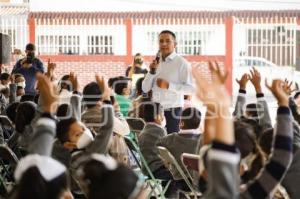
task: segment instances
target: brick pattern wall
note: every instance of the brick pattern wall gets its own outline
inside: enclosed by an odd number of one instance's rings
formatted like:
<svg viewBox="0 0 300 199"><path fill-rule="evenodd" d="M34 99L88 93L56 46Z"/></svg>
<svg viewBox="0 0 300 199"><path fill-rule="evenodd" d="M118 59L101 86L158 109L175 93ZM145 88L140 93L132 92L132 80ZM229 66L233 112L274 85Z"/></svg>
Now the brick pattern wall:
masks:
<svg viewBox="0 0 300 199"><path fill-rule="evenodd" d="M126 66L124 62L56 62L57 66L55 73L55 76L59 79L64 75L69 74L71 71L76 73L78 77L81 89L87 84L92 81L95 81L95 74L98 74L103 75L106 79L117 76L125 75ZM47 65L45 62L45 66Z"/></svg>
<svg viewBox="0 0 300 199"><path fill-rule="evenodd" d="M78 77L80 85L80 91L88 83L95 80L95 74L103 75L107 79L113 77L120 76L124 76L127 66L125 62L118 61L104 62L92 62L85 61L83 62L55 62L57 66L55 72L55 77L59 80L62 76L70 73L71 72L75 72ZM190 62L192 66L197 66L202 73L202 74L209 75L207 62L195 61ZM5 68L10 72L12 71L12 66L15 64L12 61L11 65ZM47 63L48 62L44 62L45 70L46 72ZM151 63L147 61L145 64L147 66ZM218 63L223 67L223 61Z"/></svg>

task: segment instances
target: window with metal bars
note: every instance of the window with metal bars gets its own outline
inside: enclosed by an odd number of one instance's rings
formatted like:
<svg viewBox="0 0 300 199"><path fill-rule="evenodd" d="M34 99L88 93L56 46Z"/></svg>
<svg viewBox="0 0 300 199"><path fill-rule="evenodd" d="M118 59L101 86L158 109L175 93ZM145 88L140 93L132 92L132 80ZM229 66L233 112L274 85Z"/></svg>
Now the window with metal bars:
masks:
<svg viewBox="0 0 300 199"><path fill-rule="evenodd" d="M88 37L88 54L107 54L111 55L114 54L113 47L113 36L111 35L91 35L89 36Z"/></svg>

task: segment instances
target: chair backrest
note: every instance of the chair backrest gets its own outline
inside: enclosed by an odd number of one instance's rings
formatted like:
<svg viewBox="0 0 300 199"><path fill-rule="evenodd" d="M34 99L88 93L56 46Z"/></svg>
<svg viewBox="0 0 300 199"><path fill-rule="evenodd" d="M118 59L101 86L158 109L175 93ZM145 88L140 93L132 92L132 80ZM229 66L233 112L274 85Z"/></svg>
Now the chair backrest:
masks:
<svg viewBox="0 0 300 199"><path fill-rule="evenodd" d="M0 122L3 126L7 126L8 127L13 128L13 124L12 123L8 117L4 115L0 115Z"/></svg>
<svg viewBox="0 0 300 199"><path fill-rule="evenodd" d="M3 144L1 144L0 147L0 166L2 170L1 174L4 181L9 182L14 182L13 174L16 167L18 163L18 159L14 152L7 146Z"/></svg>
<svg viewBox="0 0 300 199"><path fill-rule="evenodd" d="M9 161L9 162L12 166L16 166L17 165L19 160L18 159L14 152L6 145L2 144L0 146L0 158L5 161Z"/></svg>
<svg viewBox="0 0 300 199"><path fill-rule="evenodd" d="M134 151L138 153L140 161L136 160L141 170L142 170L142 165L145 169L145 172L147 172L146 174L150 181L151 180L153 184L154 182L153 187L150 182L150 185L151 189L155 190L157 188L160 194L160 198L164 199L164 192L161 188L159 184L159 180L155 178L155 177L150 168L146 160L141 152L139 147L137 143L130 137L128 136L124 136L125 140L125 141L127 145L130 150L130 151ZM136 159L137 159L135 156L133 157Z"/></svg>
<svg viewBox="0 0 300 199"><path fill-rule="evenodd" d="M189 179L189 178L184 172L180 166L179 164L171 153L164 147L160 146L156 147L158 148L159 154L162 160L169 165L173 165L173 168L177 168L176 169L183 179L191 191L195 193L197 192L194 188L192 184ZM171 169L170 172L172 173Z"/></svg>
<svg viewBox="0 0 300 199"><path fill-rule="evenodd" d="M145 126L145 123L143 119L141 118L135 118L129 117L127 118L126 119L126 120L130 128L130 130L138 134L139 133L142 131Z"/></svg>
<svg viewBox="0 0 300 199"><path fill-rule="evenodd" d="M181 160L183 165L185 166L187 170L191 170L199 172L199 162L200 158L199 155L186 153L183 153L181 156Z"/></svg>
<svg viewBox="0 0 300 199"><path fill-rule="evenodd" d="M0 124L2 129L1 129L3 133L4 139L7 140L10 138L13 133L14 128L12 123L7 116L3 115L0 115Z"/></svg>

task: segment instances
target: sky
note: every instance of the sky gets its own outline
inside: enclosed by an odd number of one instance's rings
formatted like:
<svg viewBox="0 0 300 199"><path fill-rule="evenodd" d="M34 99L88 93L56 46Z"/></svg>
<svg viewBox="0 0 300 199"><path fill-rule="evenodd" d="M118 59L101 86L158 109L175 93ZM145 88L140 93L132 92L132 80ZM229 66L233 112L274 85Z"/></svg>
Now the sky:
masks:
<svg viewBox="0 0 300 199"><path fill-rule="evenodd" d="M30 0L30 7L31 11L152 11L159 10L180 11L209 10L213 11L236 10L243 10L247 9L256 10L271 10L294 9L300 9L300 0ZM13 2L18 2L23 0L10 0Z"/></svg>

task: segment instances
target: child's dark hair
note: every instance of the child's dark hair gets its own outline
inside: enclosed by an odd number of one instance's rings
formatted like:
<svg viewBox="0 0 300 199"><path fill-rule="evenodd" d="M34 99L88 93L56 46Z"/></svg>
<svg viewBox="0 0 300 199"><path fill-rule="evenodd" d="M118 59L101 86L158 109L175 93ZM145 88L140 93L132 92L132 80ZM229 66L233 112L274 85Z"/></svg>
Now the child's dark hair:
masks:
<svg viewBox="0 0 300 199"><path fill-rule="evenodd" d="M20 73L15 73L14 75L15 79L20 78L18 77L23 77L24 79L24 75L23 75Z"/></svg>
<svg viewBox="0 0 300 199"><path fill-rule="evenodd" d="M142 85L143 80L144 82L144 76L143 78L139 78L136 82L136 90L137 96L139 96L143 94Z"/></svg>
<svg viewBox="0 0 300 199"><path fill-rule="evenodd" d="M69 81L70 75L66 74L68 75L65 75L61 78L60 83L61 90L58 92L61 92L63 88L64 89L68 89L66 90L71 91L71 87L70 84L67 83L68 79Z"/></svg>
<svg viewBox="0 0 300 199"><path fill-rule="evenodd" d="M189 107L191 108L187 108L184 110L183 111L181 115L181 122L183 122L183 128L186 129L197 129L199 127L201 120L201 113L198 109L194 107Z"/></svg>
<svg viewBox="0 0 300 199"><path fill-rule="evenodd" d="M111 170L107 169L105 165L97 160L91 160L85 164L83 169L84 171L84 180L89 182L88 185L88 199L108 198L113 199L128 198L135 188L138 180L138 178L130 169L123 165L119 165L115 170Z"/></svg>
<svg viewBox="0 0 300 199"><path fill-rule="evenodd" d="M20 181L13 192L12 193L10 198L13 199L24 199L28 198L33 199L59 199L61 195L64 191L68 189L68 181L66 173L64 173L52 180L48 182L41 176L40 172L37 167L31 167L25 172L24 173Z"/></svg>
<svg viewBox="0 0 300 199"><path fill-rule="evenodd" d="M297 91L294 95L294 99L297 99L300 95L300 91Z"/></svg>
<svg viewBox="0 0 300 199"><path fill-rule="evenodd" d="M1 73L0 78L0 80L8 80L10 76L10 74L8 73Z"/></svg>
<svg viewBox="0 0 300 199"><path fill-rule="evenodd" d="M264 157L262 151L259 146L257 142L256 136L255 136L253 127L245 122L237 121L235 122L234 123L234 131L235 135L236 143L237 146L240 151L242 159L252 153L256 155L256 156L252 163L251 164L250 170L247 171L243 174L242 179L244 183L245 183L255 178L263 166L264 164Z"/></svg>
<svg viewBox="0 0 300 199"><path fill-rule="evenodd" d="M58 139L61 143L64 143L68 141L69 139L68 133L70 129L70 127L73 123L77 121L76 119L72 117L73 118L64 119L58 122L57 124L56 135Z"/></svg>
<svg viewBox="0 0 300 199"><path fill-rule="evenodd" d="M258 104L254 103L249 103L251 104L247 104L246 107L246 112L248 113L249 117L254 119L258 119L258 111L257 109L259 108Z"/></svg>
<svg viewBox="0 0 300 199"><path fill-rule="evenodd" d="M145 122L154 122L157 116L162 114L163 113L163 109L161 105L159 104L161 103L151 102L144 102L141 107L143 111L143 113L147 113L142 115L144 115L143 120L144 118Z"/></svg>
<svg viewBox="0 0 300 199"><path fill-rule="evenodd" d="M14 123L15 123L16 116L17 112L17 107L18 107L20 103L18 102L14 102L7 106L6 111L5 111L8 118Z"/></svg>
<svg viewBox="0 0 300 199"><path fill-rule="evenodd" d="M99 100L101 100L102 91L100 89L97 83L95 82L91 82L84 87L83 92L83 100L85 104L88 108L91 108L95 106Z"/></svg>
<svg viewBox="0 0 300 199"><path fill-rule="evenodd" d="M21 86L17 86L16 90L18 93L18 89L19 90L25 89Z"/></svg>
<svg viewBox="0 0 300 199"><path fill-rule="evenodd" d="M113 82L113 86L115 93L119 95L123 95L123 89L128 87L128 82L132 79L124 77L120 77Z"/></svg>
<svg viewBox="0 0 300 199"><path fill-rule="evenodd" d="M35 95L30 94L26 94L22 96L20 100L20 102L26 102L27 101L34 102L35 96Z"/></svg>
<svg viewBox="0 0 300 199"><path fill-rule="evenodd" d="M253 129L256 136L256 139L258 139L262 133L262 128L258 121L258 120L253 119L244 117L243 117L238 120L245 123L246 123L252 126Z"/></svg>
<svg viewBox="0 0 300 199"><path fill-rule="evenodd" d="M61 104L57 109L56 116L59 117L67 117L70 110L70 105L68 104Z"/></svg>
<svg viewBox="0 0 300 199"><path fill-rule="evenodd" d="M18 133L23 133L27 124L28 126L34 118L35 117L36 109L36 105L32 102L21 102L18 107L16 112L15 123L15 128Z"/></svg>
<svg viewBox="0 0 300 199"><path fill-rule="evenodd" d="M263 132L259 138L259 144L264 153L268 156L270 155L272 147L273 138L274 134L274 129L272 128L268 128L270 129L267 129Z"/></svg>

